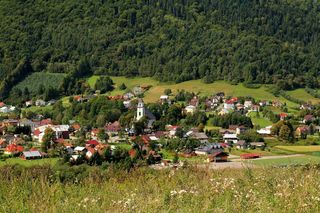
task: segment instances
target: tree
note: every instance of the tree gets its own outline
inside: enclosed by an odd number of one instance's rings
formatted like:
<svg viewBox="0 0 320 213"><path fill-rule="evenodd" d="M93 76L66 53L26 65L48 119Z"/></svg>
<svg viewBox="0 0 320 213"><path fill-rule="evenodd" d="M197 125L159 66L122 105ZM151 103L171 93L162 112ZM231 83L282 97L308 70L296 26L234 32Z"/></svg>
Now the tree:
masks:
<svg viewBox="0 0 320 213"><path fill-rule="evenodd" d="M44 135L42 139L42 141L41 148L43 152L47 152L53 142L55 138L55 133L52 128L49 127L45 129Z"/></svg>
<svg viewBox="0 0 320 213"><path fill-rule="evenodd" d="M291 135L292 133L290 128L286 125L282 125L279 132L279 138L283 139L284 140L290 140Z"/></svg>
<svg viewBox="0 0 320 213"><path fill-rule="evenodd" d="M109 135L106 133L104 129L99 129L98 135L97 136L100 141L102 141L107 142L109 138Z"/></svg>
<svg viewBox="0 0 320 213"><path fill-rule="evenodd" d="M175 163L173 164L178 163L179 159L178 153L176 152L175 151L174 157L172 161L172 163Z"/></svg>
<svg viewBox="0 0 320 213"><path fill-rule="evenodd" d="M169 96L170 95L172 94L172 90L170 89L165 89L164 92L164 94Z"/></svg>
<svg viewBox="0 0 320 213"><path fill-rule="evenodd" d="M123 82L119 87L120 90L124 90L128 88L127 87Z"/></svg>

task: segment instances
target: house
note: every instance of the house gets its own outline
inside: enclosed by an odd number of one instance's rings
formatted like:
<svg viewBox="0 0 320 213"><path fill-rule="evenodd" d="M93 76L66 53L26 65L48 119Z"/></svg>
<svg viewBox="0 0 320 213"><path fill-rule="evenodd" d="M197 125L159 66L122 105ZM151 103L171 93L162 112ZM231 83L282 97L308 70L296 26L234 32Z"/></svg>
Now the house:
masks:
<svg viewBox="0 0 320 213"><path fill-rule="evenodd" d="M303 123L306 123L304 124L312 122L314 119L313 115L309 114L307 115L305 115L303 121Z"/></svg>
<svg viewBox="0 0 320 213"><path fill-rule="evenodd" d="M124 107L125 105L125 108L130 108L131 106L131 100L127 100L123 101L123 103Z"/></svg>
<svg viewBox="0 0 320 213"><path fill-rule="evenodd" d="M0 102L0 108L5 106L7 105L3 102Z"/></svg>
<svg viewBox="0 0 320 213"><path fill-rule="evenodd" d="M105 129L107 133L111 133L115 134L120 132L121 130L121 126L119 122L120 121L115 121L115 122L107 124L105 127Z"/></svg>
<svg viewBox="0 0 320 213"><path fill-rule="evenodd" d="M265 100L263 100L259 102L259 104L261 107L269 105L269 102Z"/></svg>
<svg viewBox="0 0 320 213"><path fill-rule="evenodd" d="M272 106L279 108L283 106L283 105L280 101L274 100L276 101L272 101Z"/></svg>
<svg viewBox="0 0 320 213"><path fill-rule="evenodd" d="M95 140L90 140L86 142L86 146L94 147L100 144L99 143L99 142Z"/></svg>
<svg viewBox="0 0 320 213"><path fill-rule="evenodd" d="M265 143L263 142L252 142L251 141L250 146L252 149L258 148L263 149L265 148Z"/></svg>
<svg viewBox="0 0 320 213"><path fill-rule="evenodd" d="M239 149L247 149L249 144L244 140L239 140L236 144L236 148Z"/></svg>
<svg viewBox="0 0 320 213"><path fill-rule="evenodd" d="M86 153L87 149L86 147L85 147L78 146L74 148L74 154L81 155Z"/></svg>
<svg viewBox="0 0 320 213"><path fill-rule="evenodd" d="M0 112L3 113L8 113L12 112L16 110L16 107L12 106L4 106L0 108Z"/></svg>
<svg viewBox="0 0 320 213"><path fill-rule="evenodd" d="M310 130L308 126L306 125L301 126L297 127L296 131L295 132L296 137L301 138L306 138L309 133L309 129Z"/></svg>
<svg viewBox="0 0 320 213"><path fill-rule="evenodd" d="M271 135L271 132L272 126L268 126L259 130L257 130L257 133L261 135Z"/></svg>
<svg viewBox="0 0 320 213"><path fill-rule="evenodd" d="M288 116L289 115L283 112L282 112L279 114L280 120L285 120Z"/></svg>
<svg viewBox="0 0 320 213"><path fill-rule="evenodd" d="M98 135L100 130L96 128L94 128L93 130L92 128L90 135L91 133L91 138L96 140L97 138L98 140Z"/></svg>
<svg viewBox="0 0 320 213"><path fill-rule="evenodd" d="M202 143L207 143L209 139L209 137L203 132L194 131L190 131L186 133L186 137L187 136L193 139L198 140Z"/></svg>
<svg viewBox="0 0 320 213"><path fill-rule="evenodd" d="M25 102L26 107L29 107L33 105L33 101L31 100Z"/></svg>
<svg viewBox="0 0 320 213"><path fill-rule="evenodd" d="M38 106L45 106L46 104L47 103L43 100L41 99L37 99L39 100L36 100L35 105Z"/></svg>
<svg viewBox="0 0 320 213"><path fill-rule="evenodd" d="M160 97L160 101L162 104L170 102L169 101L169 96L167 95L161 95Z"/></svg>
<svg viewBox="0 0 320 213"><path fill-rule="evenodd" d="M177 129L182 127L179 126L167 125L166 124L165 128L168 132L169 130L169 135L170 137L174 137L176 134Z"/></svg>
<svg viewBox="0 0 320 213"><path fill-rule="evenodd" d="M233 110L234 108L234 102L231 100L227 100L223 103L225 104L223 105L225 110Z"/></svg>
<svg viewBox="0 0 320 213"><path fill-rule="evenodd" d="M32 135L34 140L39 140L37 141L42 142L42 139L45 133L45 131L47 128L51 128L54 132L55 134L55 138L58 139L58 138L69 139L69 133L70 135L69 129L69 125L54 125L48 124L50 125L43 125L38 127L34 130Z"/></svg>
<svg viewBox="0 0 320 213"><path fill-rule="evenodd" d="M313 108L313 106L309 104L305 103L306 104L302 104L300 107L301 110L312 110Z"/></svg>
<svg viewBox="0 0 320 213"><path fill-rule="evenodd" d="M144 90L139 86L137 86L133 88L132 91L135 96L137 96L143 94Z"/></svg>
<svg viewBox="0 0 320 213"><path fill-rule="evenodd" d="M134 98L134 94L129 92L130 93L125 93L123 96L124 100L132 100L130 99Z"/></svg>
<svg viewBox="0 0 320 213"><path fill-rule="evenodd" d="M186 112L184 113L191 114L195 113L197 108L195 107L197 106L189 105L187 107L186 106L184 111Z"/></svg>
<svg viewBox="0 0 320 213"><path fill-rule="evenodd" d="M42 154L38 151L34 150L35 151L26 151L22 152L22 154L21 158L25 160L39 159L42 158Z"/></svg>
<svg viewBox="0 0 320 213"><path fill-rule="evenodd" d="M196 96L195 96L189 101L189 105L191 106L198 107L199 103L199 98Z"/></svg>
<svg viewBox="0 0 320 213"><path fill-rule="evenodd" d="M223 137L224 142L229 144L236 143L237 143L238 139L237 134L224 134Z"/></svg>
<svg viewBox="0 0 320 213"><path fill-rule="evenodd" d="M11 155L15 155L20 153L24 151L24 147L19 145L17 145L13 143L13 144L6 145L8 146L5 149L4 154Z"/></svg>
<svg viewBox="0 0 320 213"><path fill-rule="evenodd" d="M57 101L53 99L49 101L48 101L47 105L50 106L54 105L56 102Z"/></svg>
<svg viewBox="0 0 320 213"><path fill-rule="evenodd" d="M260 112L260 105L252 105L251 110L253 112Z"/></svg>
<svg viewBox="0 0 320 213"><path fill-rule="evenodd" d="M225 152L222 151L218 151L218 152L213 153L209 155L208 154L207 161L210 162L227 162L228 160L228 158L229 154Z"/></svg>
<svg viewBox="0 0 320 213"><path fill-rule="evenodd" d="M242 126L234 125L229 125L228 131L229 130L230 130L234 133L239 134L244 133L247 129L245 126L241 125Z"/></svg>
<svg viewBox="0 0 320 213"><path fill-rule="evenodd" d="M180 156L185 158L189 158L197 156L197 154L195 153L196 152L190 149L188 149L186 150L182 153L181 152Z"/></svg>
<svg viewBox="0 0 320 213"><path fill-rule="evenodd" d="M91 147L87 147L87 149L86 147L87 151L85 155L86 158L89 159L98 151L96 150L95 149Z"/></svg>
<svg viewBox="0 0 320 213"><path fill-rule="evenodd" d="M2 122L2 126L7 126L5 127L12 126L18 126L19 122L19 120L13 119L4 119Z"/></svg>
<svg viewBox="0 0 320 213"><path fill-rule="evenodd" d="M227 114L231 112L232 111L224 108L220 110L218 114L218 115L222 116Z"/></svg>
<svg viewBox="0 0 320 213"><path fill-rule="evenodd" d="M195 153L198 155L206 155L211 154L218 151L223 151L223 147L220 144L216 143L212 143L210 144L206 144L208 145L201 146L195 149Z"/></svg>
<svg viewBox="0 0 320 213"><path fill-rule="evenodd" d="M253 104L251 100L247 100L244 102L244 106L246 109L250 109L251 108Z"/></svg>

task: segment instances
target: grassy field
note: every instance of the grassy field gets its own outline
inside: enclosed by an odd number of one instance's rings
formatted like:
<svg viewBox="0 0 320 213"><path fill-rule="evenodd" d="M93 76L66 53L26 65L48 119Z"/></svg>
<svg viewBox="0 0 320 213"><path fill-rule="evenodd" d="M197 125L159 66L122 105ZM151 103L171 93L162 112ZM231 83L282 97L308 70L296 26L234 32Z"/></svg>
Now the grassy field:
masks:
<svg viewBox="0 0 320 213"><path fill-rule="evenodd" d="M65 74L52 73L40 72L35 72L30 75L21 82L16 85L15 88L18 88L22 90L23 92L24 88L28 88L29 92L33 94L36 94L41 84L46 88L50 87L51 85L54 89L55 88L62 83L63 79L65 76Z"/></svg>
<svg viewBox="0 0 320 213"><path fill-rule="evenodd" d="M319 164L320 162L320 157L316 156L305 155L307 156L291 157L286 158L270 159L262 159L251 161L249 161L255 164L255 165L264 166L279 166L284 165L282 166L292 165L296 165L315 164Z"/></svg>
<svg viewBox="0 0 320 213"><path fill-rule="evenodd" d="M164 90L170 88L174 94L179 90L185 89L186 91L198 93L203 96L207 96L212 95L218 92L224 92L228 96L250 96L258 100L279 100L286 103L290 110L293 110L293 108L298 106L298 105L282 97L276 97L268 91L268 86L263 86L257 89L253 89L244 87L243 84L232 85L223 81L217 81L213 83L209 84L205 84L200 80L193 80L180 83L177 84L157 81L152 78L148 77L137 77L133 78L119 77L111 77L115 84L115 90L108 94L111 95L123 94L124 91L119 90L118 86L124 83L128 89L132 89L134 86L141 85L150 85L152 86L149 91L146 92L144 98L145 102L153 102L157 101L162 94L163 94ZM87 79L89 85L93 88L99 76L93 76Z"/></svg>
<svg viewBox="0 0 320 213"><path fill-rule="evenodd" d="M268 119L262 116L261 112L259 117L257 112L250 112L249 114L249 118L250 117L252 121L255 126L257 125L261 127L260 128L266 127L267 126L272 125L272 122Z"/></svg>
<svg viewBox="0 0 320 213"><path fill-rule="evenodd" d="M229 169L212 171L205 169L191 167L175 170L165 170L157 171L145 168L135 170L129 173L107 169L101 170L93 168L91 172L83 172L84 168L76 170L80 177L77 183L72 183L74 177L68 175L68 184L53 180L56 176L60 177L65 174L72 175L71 171L62 171L51 173L44 168L36 169L30 169L17 173L7 168L0 170L0 192L1 212L60 212L183 212L236 212L240 213L257 212L280 212L319 212L320 204L319 189L320 171L316 169L290 168L283 169L279 168L231 170Z"/></svg>
<svg viewBox="0 0 320 213"><path fill-rule="evenodd" d="M298 153L302 153L315 152L320 151L320 145L318 146L276 146L276 148L280 149L294 152Z"/></svg>
<svg viewBox="0 0 320 213"><path fill-rule="evenodd" d="M316 104L320 103L320 99L314 97L305 91L305 89L301 89L303 88L294 90L290 91L287 91L287 95L288 93L289 95L306 102L311 102L312 104Z"/></svg>
<svg viewBox="0 0 320 213"><path fill-rule="evenodd" d="M12 165L17 164L22 165L28 167L38 165L48 165L46 164L52 165L56 164L58 160L58 158L48 158L44 159L30 160L23 160L19 158L9 158L4 161L0 161L0 167L6 165Z"/></svg>

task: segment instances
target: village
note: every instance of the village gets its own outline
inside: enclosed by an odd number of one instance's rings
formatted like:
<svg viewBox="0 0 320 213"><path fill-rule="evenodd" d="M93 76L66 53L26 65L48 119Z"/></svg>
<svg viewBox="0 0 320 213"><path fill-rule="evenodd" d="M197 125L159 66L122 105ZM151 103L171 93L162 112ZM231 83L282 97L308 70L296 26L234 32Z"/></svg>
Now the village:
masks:
<svg viewBox="0 0 320 213"><path fill-rule="evenodd" d="M100 100L119 105L122 111L118 116L113 116L113 112L109 111L111 118L102 120L99 125L85 125L75 117L58 122L54 116L32 113L28 115L17 107L0 103L1 120L0 125L0 137L1 160L5 161L10 158L18 158L25 161L47 158L63 159L66 164L75 165L86 163L93 165L101 165L103 161L116 163L129 159L136 164L143 161L145 165L156 165L156 168L164 168L179 165L185 162L208 164L234 165L229 162L243 163L249 160L258 160L273 155L278 156L273 151L274 143L285 145L292 145L308 137L317 138L308 145L317 145L317 139L320 128L317 109L312 104L302 104L296 114L288 113L285 103L279 101L263 100L255 100L250 97L228 97L222 92L215 93L210 97L203 97L183 90L174 95L170 89L166 89L157 102L152 104L145 104L143 100L143 93L148 90L149 86L138 86L122 95L110 96L100 96L98 92L94 94L74 96L69 98L74 106L80 105L84 106L88 103L94 104ZM51 100L47 102L38 99L25 102L25 109L32 107L40 108L48 106L61 107L59 101ZM270 125L260 126L251 120L252 115L263 118L269 121ZM279 154L279 158L286 156ZM63 108L59 110L68 110Z"/></svg>

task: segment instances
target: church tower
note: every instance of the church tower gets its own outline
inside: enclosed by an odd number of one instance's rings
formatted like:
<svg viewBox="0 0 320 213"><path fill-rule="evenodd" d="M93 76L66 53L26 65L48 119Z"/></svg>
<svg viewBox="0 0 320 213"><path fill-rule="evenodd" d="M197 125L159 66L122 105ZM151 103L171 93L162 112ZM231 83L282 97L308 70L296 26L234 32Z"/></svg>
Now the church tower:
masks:
<svg viewBox="0 0 320 213"><path fill-rule="evenodd" d="M145 110L143 101L140 99L138 103L137 109L137 113L136 118L138 122L142 117L146 116L145 115Z"/></svg>

